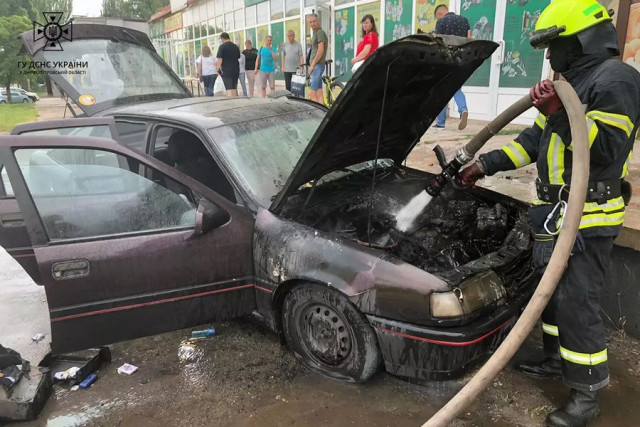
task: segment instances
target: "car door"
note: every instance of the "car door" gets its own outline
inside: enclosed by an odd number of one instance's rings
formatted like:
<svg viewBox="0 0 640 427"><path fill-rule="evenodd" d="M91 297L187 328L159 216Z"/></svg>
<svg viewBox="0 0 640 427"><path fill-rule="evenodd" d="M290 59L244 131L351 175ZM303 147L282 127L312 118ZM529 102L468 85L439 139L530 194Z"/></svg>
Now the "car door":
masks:
<svg viewBox="0 0 640 427"><path fill-rule="evenodd" d="M22 267L36 283L41 284L41 280L33 249L25 225L22 213L14 196L12 186L2 161L0 159L0 244ZM17 125L12 131L11 135L78 135L102 137L120 140L114 119L109 117L101 117L99 118L81 118L45 121L21 124Z"/></svg>
<svg viewBox="0 0 640 427"><path fill-rule="evenodd" d="M198 182L159 162L107 139L97 138L23 135L0 137L0 158L4 163L32 243L42 282L46 290L51 321L52 349L56 354L250 314L255 308L251 239L254 219L244 209L229 202Z"/></svg>

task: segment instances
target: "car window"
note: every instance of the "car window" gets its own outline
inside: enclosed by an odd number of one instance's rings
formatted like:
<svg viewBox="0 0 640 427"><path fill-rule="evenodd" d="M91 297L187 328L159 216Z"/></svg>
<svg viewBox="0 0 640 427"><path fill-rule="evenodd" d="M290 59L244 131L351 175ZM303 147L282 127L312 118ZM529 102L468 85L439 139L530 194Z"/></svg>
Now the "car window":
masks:
<svg viewBox="0 0 640 427"><path fill-rule="evenodd" d="M163 184L148 179L134 160L105 150L82 148L51 148L47 149L20 149L15 152L16 159L50 240L53 241L130 233L169 230L195 226L196 206L190 195L169 188L169 183L174 183L174 188L185 188L164 175Z"/></svg>
<svg viewBox="0 0 640 427"><path fill-rule="evenodd" d="M111 131L108 125L95 125L93 126L87 126L67 127L46 129L28 130L19 133L22 135L26 134L35 135L66 136L80 136L87 137L85 136L105 138L112 139Z"/></svg>
<svg viewBox="0 0 640 427"><path fill-rule="evenodd" d="M153 140L153 157L171 166L203 184L233 203L236 202L235 190L217 162L213 157L199 137L192 132L179 128L168 126L157 126Z"/></svg>
<svg viewBox="0 0 640 427"><path fill-rule="evenodd" d="M225 157L245 183L249 190L263 206L269 206L273 197L281 190L287 180L325 115L319 108L306 111L241 122L208 130Z"/></svg>
<svg viewBox="0 0 640 427"><path fill-rule="evenodd" d="M98 104L109 102L128 100L146 100L152 97L159 99L170 97L182 97L186 96L184 88L152 53L144 47L124 40L112 39L80 39L68 44L63 51L41 51L42 59L48 63L71 61L87 62L86 74L79 76L75 74L60 74L60 77L70 84L77 93L91 95Z"/></svg>
<svg viewBox="0 0 640 427"><path fill-rule="evenodd" d="M119 141L128 147L142 153L146 153L146 134L147 124L143 122L120 121L119 119L116 123L116 127L119 139Z"/></svg>

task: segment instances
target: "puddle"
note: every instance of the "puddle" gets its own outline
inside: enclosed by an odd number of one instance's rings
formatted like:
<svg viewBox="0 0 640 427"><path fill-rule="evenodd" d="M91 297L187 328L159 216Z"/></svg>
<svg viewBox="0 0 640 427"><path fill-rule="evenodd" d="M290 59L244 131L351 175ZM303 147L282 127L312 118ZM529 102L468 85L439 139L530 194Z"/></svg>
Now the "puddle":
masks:
<svg viewBox="0 0 640 427"><path fill-rule="evenodd" d="M71 409L70 413L49 418L46 422L46 427L73 427L86 425L91 421L104 415L107 411L112 409L120 403L120 400L108 401L105 400L95 404L88 404L84 405L77 410L74 408Z"/></svg>

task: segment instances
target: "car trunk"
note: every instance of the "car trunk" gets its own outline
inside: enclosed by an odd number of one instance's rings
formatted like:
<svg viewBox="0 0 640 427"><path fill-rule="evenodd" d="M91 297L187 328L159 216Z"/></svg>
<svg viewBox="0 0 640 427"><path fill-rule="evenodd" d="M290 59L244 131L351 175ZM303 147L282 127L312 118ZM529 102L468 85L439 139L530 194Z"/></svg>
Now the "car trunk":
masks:
<svg viewBox="0 0 640 427"><path fill-rule="evenodd" d="M459 191L450 186L431 202L417 219L416 225L410 233L403 233L396 230L395 214L416 194L421 191L432 175L427 173L401 167L391 166L377 171L376 184L371 198L372 169L361 169L355 172L340 172L313 187L303 187L291 197L281 213L284 217L356 242L367 247L373 247L444 279L453 288L465 279L481 271L494 270L513 292L531 272L529 257L531 241L524 205L502 195L482 189Z"/></svg>

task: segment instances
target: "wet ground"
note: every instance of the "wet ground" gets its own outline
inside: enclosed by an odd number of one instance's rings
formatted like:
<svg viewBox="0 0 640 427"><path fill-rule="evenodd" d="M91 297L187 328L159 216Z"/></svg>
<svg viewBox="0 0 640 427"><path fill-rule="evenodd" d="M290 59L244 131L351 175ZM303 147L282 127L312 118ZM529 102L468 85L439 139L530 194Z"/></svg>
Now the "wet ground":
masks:
<svg viewBox="0 0 640 427"><path fill-rule="evenodd" d="M19 426L148 426L167 425L278 426L282 425L323 426L365 425L370 426L420 426L459 388L464 380L416 386L380 371L366 384L356 385L341 383L318 376L306 370L280 342L277 336L246 320L214 324L219 335L199 344L200 357L192 363L179 362L178 353L179 342L191 333L187 330L112 345L113 361L99 369L99 380L87 390L70 391L67 387L58 386L38 420ZM510 368L501 374L488 390L454 425L459 426L541 426L545 417L569 392L559 382L528 379ZM602 394L602 416L593 426L638 425L640 418L640 345L637 341L614 332L610 334L612 381ZM139 371L130 376L116 374L116 368L126 362L139 366ZM531 346L523 353L534 354ZM527 345L535 346L536 336Z"/></svg>

